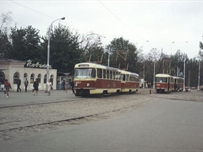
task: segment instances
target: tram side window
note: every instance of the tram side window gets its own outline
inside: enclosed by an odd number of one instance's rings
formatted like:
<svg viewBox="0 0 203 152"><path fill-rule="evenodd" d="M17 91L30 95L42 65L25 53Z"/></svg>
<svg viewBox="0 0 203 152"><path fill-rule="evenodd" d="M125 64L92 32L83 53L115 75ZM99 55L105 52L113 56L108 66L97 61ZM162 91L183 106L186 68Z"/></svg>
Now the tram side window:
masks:
<svg viewBox="0 0 203 152"><path fill-rule="evenodd" d="M109 74L109 79L112 79L112 71L110 69Z"/></svg>
<svg viewBox="0 0 203 152"><path fill-rule="evenodd" d="M120 73L116 72L115 77L116 80L120 80Z"/></svg>
<svg viewBox="0 0 203 152"><path fill-rule="evenodd" d="M109 70L107 70L107 73L106 78L109 79Z"/></svg>
<svg viewBox="0 0 203 152"><path fill-rule="evenodd" d="M133 81L133 76L128 77L130 78L130 81Z"/></svg>
<svg viewBox="0 0 203 152"><path fill-rule="evenodd" d="M179 83L183 83L183 79L178 79L177 82Z"/></svg>
<svg viewBox="0 0 203 152"><path fill-rule="evenodd" d="M123 74L121 74L121 80L124 81L125 81L125 75Z"/></svg>
<svg viewBox="0 0 203 152"><path fill-rule="evenodd" d="M97 69L97 76L98 78L102 78L102 69Z"/></svg>
<svg viewBox="0 0 203 152"><path fill-rule="evenodd" d="M93 69L92 68L91 77L95 78L96 76L96 71L97 70Z"/></svg>
<svg viewBox="0 0 203 152"><path fill-rule="evenodd" d="M106 70L103 70L103 78L106 79L107 78L107 74Z"/></svg>
<svg viewBox="0 0 203 152"><path fill-rule="evenodd" d="M135 76L130 76L130 81L136 81L136 80Z"/></svg>
<svg viewBox="0 0 203 152"><path fill-rule="evenodd" d="M136 76L135 81L137 81L138 83L139 79L138 76Z"/></svg>
<svg viewBox="0 0 203 152"><path fill-rule="evenodd" d="M115 76L115 71L112 71L112 79L115 80L116 79Z"/></svg>
<svg viewBox="0 0 203 152"><path fill-rule="evenodd" d="M167 78L157 77L156 78L156 82L167 82Z"/></svg>
<svg viewBox="0 0 203 152"><path fill-rule="evenodd" d="M129 75L126 75L126 81L129 81Z"/></svg>

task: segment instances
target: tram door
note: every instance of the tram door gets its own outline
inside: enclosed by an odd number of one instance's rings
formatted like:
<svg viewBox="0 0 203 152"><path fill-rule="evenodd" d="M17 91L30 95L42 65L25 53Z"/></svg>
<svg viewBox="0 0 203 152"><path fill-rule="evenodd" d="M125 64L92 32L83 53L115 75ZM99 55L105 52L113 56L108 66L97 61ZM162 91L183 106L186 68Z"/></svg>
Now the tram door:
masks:
<svg viewBox="0 0 203 152"><path fill-rule="evenodd" d="M170 89L170 78L167 78L168 84L168 93Z"/></svg>

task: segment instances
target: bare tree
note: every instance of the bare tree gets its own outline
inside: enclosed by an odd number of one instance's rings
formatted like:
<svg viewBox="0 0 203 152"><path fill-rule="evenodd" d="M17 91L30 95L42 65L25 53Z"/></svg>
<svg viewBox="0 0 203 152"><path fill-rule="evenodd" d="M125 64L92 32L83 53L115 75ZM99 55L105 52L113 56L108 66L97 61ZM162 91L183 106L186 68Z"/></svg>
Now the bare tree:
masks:
<svg viewBox="0 0 203 152"><path fill-rule="evenodd" d="M1 19L1 23L0 30L3 31L7 31L7 27L3 26L9 24L12 20L11 16L12 12L8 11L10 12L4 13L2 13L0 17Z"/></svg>

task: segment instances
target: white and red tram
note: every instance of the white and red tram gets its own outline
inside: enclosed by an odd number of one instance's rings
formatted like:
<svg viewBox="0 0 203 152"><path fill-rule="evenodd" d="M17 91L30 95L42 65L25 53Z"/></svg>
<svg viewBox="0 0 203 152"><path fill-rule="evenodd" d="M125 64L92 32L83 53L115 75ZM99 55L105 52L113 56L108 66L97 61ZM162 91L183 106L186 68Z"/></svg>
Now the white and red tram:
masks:
<svg viewBox="0 0 203 152"><path fill-rule="evenodd" d="M172 91L173 91L174 87L173 77L171 75L167 74L156 74L155 79L155 89L157 93L161 93L161 92L165 93L163 92L168 92L168 93Z"/></svg>
<svg viewBox="0 0 203 152"><path fill-rule="evenodd" d="M74 70L74 92L76 96L87 96L91 95L108 94L120 93L129 92L135 92L138 90L139 82L139 75L135 73L133 73L115 68L102 65L94 63L84 62L86 63L79 63L75 65Z"/></svg>
<svg viewBox="0 0 203 152"><path fill-rule="evenodd" d="M157 93L165 92L169 92L167 93L174 91L182 91L183 89L184 78L175 76L172 76L168 74L156 74L155 79L155 89Z"/></svg>
<svg viewBox="0 0 203 152"><path fill-rule="evenodd" d="M121 75L121 92L124 93L134 93L138 91L139 85L139 75L137 73L133 73L128 71L123 70L119 70Z"/></svg>
<svg viewBox="0 0 203 152"><path fill-rule="evenodd" d="M183 91L184 78L183 77L173 76L174 84L174 91Z"/></svg>
<svg viewBox="0 0 203 152"><path fill-rule="evenodd" d="M121 90L120 73L118 69L94 63L78 63L77 65L76 63L74 70L75 70L74 79L74 91L76 96L86 96L91 95L106 94L119 93Z"/></svg>

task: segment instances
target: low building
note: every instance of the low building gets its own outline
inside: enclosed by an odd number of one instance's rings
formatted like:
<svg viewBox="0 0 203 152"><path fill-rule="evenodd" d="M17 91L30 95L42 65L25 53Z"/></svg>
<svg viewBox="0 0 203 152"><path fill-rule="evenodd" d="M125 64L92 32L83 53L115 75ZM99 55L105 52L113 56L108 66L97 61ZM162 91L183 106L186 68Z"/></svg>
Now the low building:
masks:
<svg viewBox="0 0 203 152"><path fill-rule="evenodd" d="M36 79L38 79L39 85L39 90L45 90L46 86L47 79L46 74L47 70L46 69L47 66L39 63L35 63L33 64L31 60L29 60L26 62L17 60L7 59L0 59L0 82L1 88L5 88L3 84L5 79L9 79L8 80L11 84L11 86L13 90L17 90L17 80L20 79L21 81L21 89L24 90L24 81L27 79L29 82L27 90L32 90L33 88L33 84ZM52 69L50 65L50 68L49 73L50 79L53 85L53 89L56 89L57 71L56 69Z"/></svg>

